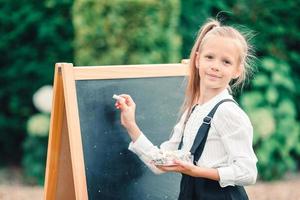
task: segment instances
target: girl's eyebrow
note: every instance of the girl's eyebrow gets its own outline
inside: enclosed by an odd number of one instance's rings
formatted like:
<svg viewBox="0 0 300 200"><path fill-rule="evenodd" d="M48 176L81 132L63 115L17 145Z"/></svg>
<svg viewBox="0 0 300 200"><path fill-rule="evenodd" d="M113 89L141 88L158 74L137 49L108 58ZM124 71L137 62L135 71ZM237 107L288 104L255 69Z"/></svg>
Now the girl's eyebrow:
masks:
<svg viewBox="0 0 300 200"><path fill-rule="evenodd" d="M226 56L222 56L222 59L231 60L233 60L233 58Z"/></svg>
<svg viewBox="0 0 300 200"><path fill-rule="evenodd" d="M214 54L214 52L212 51L203 51L203 54Z"/></svg>
<svg viewBox="0 0 300 200"><path fill-rule="evenodd" d="M224 59L228 60L232 62L235 60L233 56L222 56L222 59Z"/></svg>

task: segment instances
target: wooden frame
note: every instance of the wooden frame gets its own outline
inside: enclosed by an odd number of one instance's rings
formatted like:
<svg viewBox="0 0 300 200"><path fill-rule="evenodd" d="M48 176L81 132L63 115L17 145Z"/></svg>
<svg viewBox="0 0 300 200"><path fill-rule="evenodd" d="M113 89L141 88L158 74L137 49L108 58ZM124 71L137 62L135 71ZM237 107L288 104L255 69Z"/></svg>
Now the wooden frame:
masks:
<svg viewBox="0 0 300 200"><path fill-rule="evenodd" d="M98 66L86 67L75 67L70 63L56 63L55 68L53 99L49 137L47 161L44 192L44 199L49 200L71 199L82 200L88 199L87 187L81 137L75 80L109 79L135 78L150 77L188 76L188 60L183 60L181 64L163 64L141 65ZM67 186L68 188L63 188Z"/></svg>

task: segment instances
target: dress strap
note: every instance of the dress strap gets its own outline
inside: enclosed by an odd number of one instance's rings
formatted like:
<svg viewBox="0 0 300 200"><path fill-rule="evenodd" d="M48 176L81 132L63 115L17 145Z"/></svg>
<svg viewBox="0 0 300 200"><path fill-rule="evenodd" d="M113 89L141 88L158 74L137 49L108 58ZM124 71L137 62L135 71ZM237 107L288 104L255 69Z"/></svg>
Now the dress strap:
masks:
<svg viewBox="0 0 300 200"><path fill-rule="evenodd" d="M211 126L211 121L217 109L222 103L231 101L237 104L233 99L223 99L214 106L214 107L209 113L205 118L204 116L203 122L198 131L193 144L190 151L191 153L194 157L194 165L198 161L201 156L202 153L205 145L209 130Z"/></svg>

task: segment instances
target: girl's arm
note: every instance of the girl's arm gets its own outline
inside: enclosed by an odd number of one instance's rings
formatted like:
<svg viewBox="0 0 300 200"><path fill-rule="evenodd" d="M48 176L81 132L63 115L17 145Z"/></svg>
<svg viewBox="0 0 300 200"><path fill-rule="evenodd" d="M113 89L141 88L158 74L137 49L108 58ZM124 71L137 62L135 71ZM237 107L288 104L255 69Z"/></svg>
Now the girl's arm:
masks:
<svg viewBox="0 0 300 200"><path fill-rule="evenodd" d="M122 94L123 100L118 100L115 105L117 109L121 109L121 123L127 131L132 141L129 145L129 149L137 155L154 173L158 174L164 172L151 163L152 159L151 155L157 154L159 150L176 150L181 140L181 132L184 118L185 114L181 117L180 121L174 128L173 134L171 138L167 141L163 143L159 148L151 143L151 142L142 132L139 128L135 120L135 110L136 106L134 102L130 96L125 94Z"/></svg>
<svg viewBox="0 0 300 200"><path fill-rule="evenodd" d="M218 168L220 179L220 185L223 187L231 185L248 185L256 183L257 173L257 169L256 165L257 159L252 146L253 134L253 128L249 119L245 112L237 105L233 103L226 103L226 106L221 105L218 110L212 122L212 124L220 136L222 142L228 157L227 165Z"/></svg>
<svg viewBox="0 0 300 200"><path fill-rule="evenodd" d="M210 168L206 168L194 165L192 163L184 162L179 160L175 160L174 163L178 165L172 166L158 166L159 169L166 172L177 172L185 174L191 176L196 177L200 177L218 181L220 180L219 174L217 169Z"/></svg>

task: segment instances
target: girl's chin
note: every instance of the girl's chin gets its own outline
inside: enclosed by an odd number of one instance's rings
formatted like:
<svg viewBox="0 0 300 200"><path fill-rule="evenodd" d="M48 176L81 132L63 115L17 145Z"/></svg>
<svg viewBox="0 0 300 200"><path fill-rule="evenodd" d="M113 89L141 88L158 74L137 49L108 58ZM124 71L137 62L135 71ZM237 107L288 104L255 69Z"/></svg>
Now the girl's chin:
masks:
<svg viewBox="0 0 300 200"><path fill-rule="evenodd" d="M215 78L207 78L205 82L207 83L205 84L215 85L219 85L220 83L219 84L219 79Z"/></svg>
<svg viewBox="0 0 300 200"><path fill-rule="evenodd" d="M227 87L216 83L209 82L205 82L207 83L204 83L206 89L207 88L215 90L221 90Z"/></svg>

